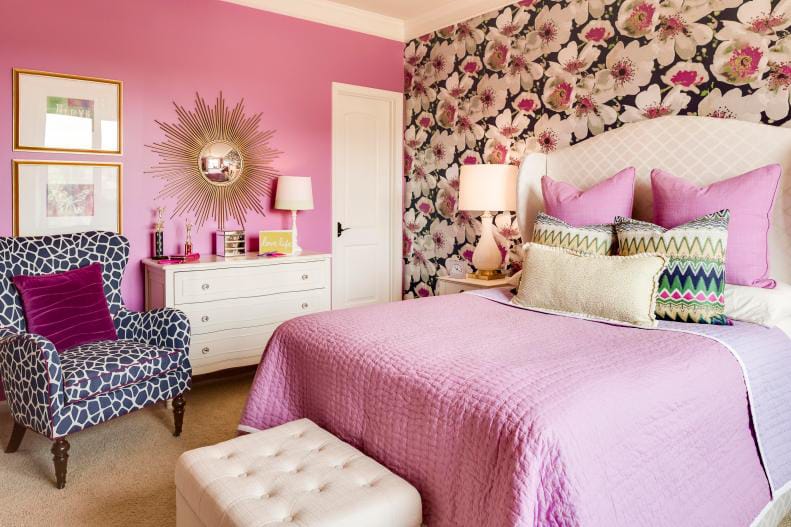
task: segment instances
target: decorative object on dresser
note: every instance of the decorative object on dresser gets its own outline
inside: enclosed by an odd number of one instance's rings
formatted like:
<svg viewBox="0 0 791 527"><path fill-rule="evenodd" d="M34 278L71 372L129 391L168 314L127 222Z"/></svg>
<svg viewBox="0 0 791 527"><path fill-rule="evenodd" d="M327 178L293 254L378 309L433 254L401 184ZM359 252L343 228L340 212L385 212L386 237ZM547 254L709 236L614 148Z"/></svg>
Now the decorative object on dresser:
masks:
<svg viewBox="0 0 791 527"><path fill-rule="evenodd" d="M475 278L486 280L503 278L502 267L502 255L494 237L492 212L516 210L516 196L518 167L511 165L481 164L483 165L465 165L460 168L459 211L482 211L482 234L473 254L473 264L476 269Z"/></svg>
<svg viewBox="0 0 791 527"><path fill-rule="evenodd" d="M209 105L196 93L195 109L191 111L174 103L178 121L175 125L156 121L167 138L164 142L149 145L150 149L160 156L160 162L149 171L166 182L160 194L161 198L177 198L173 216L193 212L198 228L211 218L216 222L220 231L224 231L226 219L232 219L239 225L244 226L246 214L251 211L264 216L260 197L271 195L271 187L278 174L272 165L280 152L269 146L274 130L262 131L258 129L262 113L246 117L243 100L230 109L220 93L213 106Z"/></svg>
<svg viewBox="0 0 791 527"><path fill-rule="evenodd" d="M300 255L271 258L260 257L255 253L248 253L242 257L227 259L214 256L205 257L196 262L186 262L180 265L164 266L153 260L144 259L146 309L167 307L177 308L189 317L193 334L190 356L194 373L201 374L236 367L257 364L271 334L280 323L297 316L327 310L331 308L330 271L330 255L304 252Z"/></svg>
<svg viewBox="0 0 791 527"><path fill-rule="evenodd" d="M292 250L294 254L301 252L302 250L298 243L297 216L297 211L302 210L310 210L314 209L311 178L307 177L285 176L280 176L278 179L275 206L276 209L289 210L292 212L292 218L293 246Z"/></svg>
<svg viewBox="0 0 791 527"><path fill-rule="evenodd" d="M461 293L472 290L487 289L502 287L507 287L512 285L512 277L504 277L496 279L480 279L472 277L466 278L455 278L448 276L438 277L438 295L445 295Z"/></svg>
<svg viewBox="0 0 791 527"><path fill-rule="evenodd" d="M294 231L290 230L269 230L269 231L259 231L259 255L265 256L284 255L290 255L295 253L294 246Z"/></svg>
<svg viewBox="0 0 791 527"><path fill-rule="evenodd" d="M165 259L166 257L164 249L164 218L163 218L165 207L160 207L156 208L157 214L157 220L155 224L155 228L152 234L153 252L153 259L160 260Z"/></svg>
<svg viewBox="0 0 791 527"><path fill-rule="evenodd" d="M122 228L122 166L118 163L47 161L29 161L13 160L13 235L18 236L34 236L73 233L97 230L104 230L120 233Z"/></svg>
<svg viewBox="0 0 791 527"><path fill-rule="evenodd" d="M13 69L14 150L49 151L56 152L121 154L122 116L122 81L21 69Z"/></svg>
<svg viewBox="0 0 791 527"><path fill-rule="evenodd" d="M246 255L246 238L244 230L230 230L226 231L216 231L216 254L219 256L230 257Z"/></svg>
<svg viewBox="0 0 791 527"><path fill-rule="evenodd" d="M16 452L26 431L30 429L54 441L53 449L57 489L65 486L69 444L66 437L89 427L171 398L173 402L176 437L181 434L185 404L183 397L191 383L191 369L188 356L190 337L189 321L183 313L173 309L162 309L141 313L128 311L123 305L120 290L121 281L128 258L129 244L125 237L108 232L89 232L76 234L36 237L0 237L0 373L14 423L14 429L6 452ZM64 349L59 349L46 337L28 332L28 324L34 326L42 321L25 318L35 314L25 312L17 289L12 283L13 277L29 276L22 281L48 281L73 280L66 272L90 273L92 264L101 266L101 283L97 285L104 294L117 340L105 330L101 333L109 339L91 343L81 334L82 344L55 338ZM63 304L73 299L66 298L57 306L69 308Z"/></svg>

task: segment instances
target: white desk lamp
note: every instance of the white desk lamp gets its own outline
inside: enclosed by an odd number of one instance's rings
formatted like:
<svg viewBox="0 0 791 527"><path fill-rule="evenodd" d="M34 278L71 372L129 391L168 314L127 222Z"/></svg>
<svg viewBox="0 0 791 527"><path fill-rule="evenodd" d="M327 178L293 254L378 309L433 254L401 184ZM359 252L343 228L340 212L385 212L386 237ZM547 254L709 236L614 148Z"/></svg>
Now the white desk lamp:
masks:
<svg viewBox="0 0 791 527"><path fill-rule="evenodd" d="M501 272L502 256L494 237L492 212L511 211L516 210L516 196L518 167L511 165L487 164L479 165L462 165L460 173L459 209L463 211L482 211L482 234L473 254L473 264L477 270L474 277L479 279L490 280L501 278L505 275Z"/></svg>
<svg viewBox="0 0 791 527"><path fill-rule="evenodd" d="M288 210L292 211L293 252L298 253L302 251L298 244L297 215L297 210L311 210L314 208L312 191L311 177L279 176L277 186L275 204L275 209Z"/></svg>

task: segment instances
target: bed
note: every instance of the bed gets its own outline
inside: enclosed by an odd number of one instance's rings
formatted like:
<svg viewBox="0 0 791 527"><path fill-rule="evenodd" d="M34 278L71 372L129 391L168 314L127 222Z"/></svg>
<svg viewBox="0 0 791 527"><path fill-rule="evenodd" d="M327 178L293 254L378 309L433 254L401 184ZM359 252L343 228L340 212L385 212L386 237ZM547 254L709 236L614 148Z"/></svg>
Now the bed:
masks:
<svg viewBox="0 0 791 527"><path fill-rule="evenodd" d="M288 321L273 336L261 361L239 428L248 433L305 416L359 448L414 484L422 495L427 526L719 526L776 525L788 507L791 468L791 368L791 339L781 331L743 323L695 332L692 324L666 324L655 330L636 329L518 309L493 297L463 294L320 314ZM638 169L635 216L649 219L651 207L648 174L652 167L667 169L703 185L770 163L782 163L785 173L775 206L770 242L772 276L791 283L791 130L750 123L695 117L667 117L628 125L553 154L530 154L522 164L519 183L519 222L525 240L541 203L539 181L543 173L585 188L631 164Z"/></svg>

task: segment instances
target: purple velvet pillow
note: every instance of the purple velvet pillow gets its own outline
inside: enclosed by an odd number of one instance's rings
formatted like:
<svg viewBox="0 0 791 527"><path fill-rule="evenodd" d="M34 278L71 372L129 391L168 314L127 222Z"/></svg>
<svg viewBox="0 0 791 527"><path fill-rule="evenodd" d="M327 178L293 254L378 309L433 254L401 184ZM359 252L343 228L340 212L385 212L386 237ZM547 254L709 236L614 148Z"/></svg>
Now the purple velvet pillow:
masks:
<svg viewBox="0 0 791 527"><path fill-rule="evenodd" d="M59 352L78 345L105 340L117 340L117 333L108 306L103 287L102 266L99 262L82 268L57 274L37 276L14 276L13 281L22 299L28 332L40 335L50 340Z"/></svg>
<svg viewBox="0 0 791 527"><path fill-rule="evenodd" d="M547 176L543 177L541 181L546 213L575 227L579 227L604 224L612 224L616 216L631 218L634 198L635 172L634 167L628 167L585 191L581 191L575 187L567 183L556 181Z"/></svg>
<svg viewBox="0 0 791 527"><path fill-rule="evenodd" d="M724 209L730 210L731 217L728 229L728 244L726 256L726 282L730 284L771 288L775 287L774 280L769 279L768 236L771 212L777 191L782 170L781 165L773 164L753 170L739 176L717 182L702 188L658 169L652 170L651 179L654 202L654 223L668 229L673 228L701 216Z"/></svg>

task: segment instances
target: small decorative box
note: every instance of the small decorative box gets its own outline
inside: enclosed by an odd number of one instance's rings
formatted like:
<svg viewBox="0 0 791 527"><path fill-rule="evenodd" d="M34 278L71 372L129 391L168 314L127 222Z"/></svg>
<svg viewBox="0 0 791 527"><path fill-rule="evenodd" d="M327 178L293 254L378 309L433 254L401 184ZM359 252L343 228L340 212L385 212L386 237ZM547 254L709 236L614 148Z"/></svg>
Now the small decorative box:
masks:
<svg viewBox="0 0 791 527"><path fill-rule="evenodd" d="M241 256L246 254L246 246L245 231L241 230L232 230L228 231L216 231L216 254L219 256L231 257L232 256Z"/></svg>

